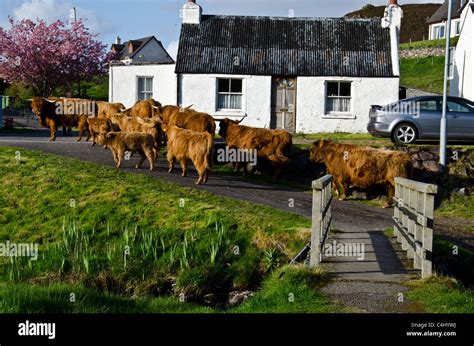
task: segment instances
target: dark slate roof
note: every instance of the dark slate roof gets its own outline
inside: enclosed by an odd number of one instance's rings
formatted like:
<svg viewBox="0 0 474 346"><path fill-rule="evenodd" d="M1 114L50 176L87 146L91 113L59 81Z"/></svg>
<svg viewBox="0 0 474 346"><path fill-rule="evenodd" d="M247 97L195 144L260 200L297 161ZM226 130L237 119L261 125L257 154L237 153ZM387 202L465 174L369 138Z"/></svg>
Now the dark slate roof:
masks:
<svg viewBox="0 0 474 346"><path fill-rule="evenodd" d="M445 1L439 9L429 18L427 22L430 23L434 23L441 22L447 20L448 16L448 10L449 2ZM460 18L461 0L455 0L453 4L451 19ZM464 0L467 1L469 0Z"/></svg>
<svg viewBox="0 0 474 346"><path fill-rule="evenodd" d="M123 46L122 50L118 53L118 57L119 59L123 59L128 57L133 58L134 55L152 39L153 39L153 35L148 37L131 40L125 42L118 47ZM131 42L133 47L133 52L129 53L128 47Z"/></svg>
<svg viewBox="0 0 474 346"><path fill-rule="evenodd" d="M393 77L391 58L390 38L389 29L382 29L380 19L320 18L258 17L244 16L212 16L204 15L200 24L182 24L176 69L176 73L209 73L259 75L314 76L348 76L371 77Z"/></svg>

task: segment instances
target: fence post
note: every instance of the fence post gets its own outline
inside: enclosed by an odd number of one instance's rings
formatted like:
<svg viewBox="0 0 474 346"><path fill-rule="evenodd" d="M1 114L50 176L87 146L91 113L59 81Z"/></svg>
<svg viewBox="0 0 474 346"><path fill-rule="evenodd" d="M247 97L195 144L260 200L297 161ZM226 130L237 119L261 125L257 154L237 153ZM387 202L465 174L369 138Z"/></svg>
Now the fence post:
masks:
<svg viewBox="0 0 474 346"><path fill-rule="evenodd" d="M395 206L394 210L395 232L397 238L397 242L401 243L403 250L407 251L407 258L413 259L413 265L415 269L421 269L422 278L429 277L432 273L433 230L434 218L434 199L438 189L436 185L422 183L398 177L395 177L395 184L396 188L394 198Z"/></svg>
<svg viewBox="0 0 474 346"><path fill-rule="evenodd" d="M312 232L311 239L310 262L310 267L318 266L322 260L322 256L321 249L328 236L331 222L331 209L332 191L331 187L332 177L331 175L327 175L317 180L312 182L313 195L312 212Z"/></svg>

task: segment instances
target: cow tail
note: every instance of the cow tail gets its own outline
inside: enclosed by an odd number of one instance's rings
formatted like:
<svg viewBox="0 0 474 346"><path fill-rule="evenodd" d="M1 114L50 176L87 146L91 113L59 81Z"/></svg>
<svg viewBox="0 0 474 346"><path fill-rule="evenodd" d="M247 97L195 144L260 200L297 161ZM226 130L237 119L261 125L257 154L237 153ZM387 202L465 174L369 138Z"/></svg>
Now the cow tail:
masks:
<svg viewBox="0 0 474 346"><path fill-rule="evenodd" d="M207 148L205 158L206 167L210 168L209 169L213 167L213 160L214 143L214 139L212 135L209 134L205 137L207 137Z"/></svg>

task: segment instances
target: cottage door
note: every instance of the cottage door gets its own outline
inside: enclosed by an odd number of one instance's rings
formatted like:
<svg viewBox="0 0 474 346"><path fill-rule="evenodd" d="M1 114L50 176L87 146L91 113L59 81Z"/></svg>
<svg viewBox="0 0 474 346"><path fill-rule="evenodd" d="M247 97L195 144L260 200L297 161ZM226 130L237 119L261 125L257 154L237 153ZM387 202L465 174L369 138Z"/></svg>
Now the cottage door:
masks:
<svg viewBox="0 0 474 346"><path fill-rule="evenodd" d="M292 133L296 131L296 78L276 77L272 77L272 100L271 129L284 129Z"/></svg>

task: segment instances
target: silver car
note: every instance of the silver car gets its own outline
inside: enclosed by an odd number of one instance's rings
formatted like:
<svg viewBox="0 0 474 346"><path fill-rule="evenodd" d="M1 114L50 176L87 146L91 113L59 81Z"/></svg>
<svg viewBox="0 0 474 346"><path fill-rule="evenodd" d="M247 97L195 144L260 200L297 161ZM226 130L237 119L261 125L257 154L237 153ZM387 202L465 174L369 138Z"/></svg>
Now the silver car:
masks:
<svg viewBox="0 0 474 346"><path fill-rule="evenodd" d="M442 111L442 102L443 100L441 96L420 96L399 101L384 107L376 105L371 106L369 117L368 132L375 136L391 138L393 142L404 144L408 144L412 143L417 139L439 139L440 135L440 123ZM447 108L447 131L448 139L467 140L474 140L474 102L468 100L463 98L453 97L448 97Z"/></svg>

